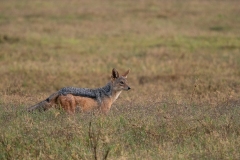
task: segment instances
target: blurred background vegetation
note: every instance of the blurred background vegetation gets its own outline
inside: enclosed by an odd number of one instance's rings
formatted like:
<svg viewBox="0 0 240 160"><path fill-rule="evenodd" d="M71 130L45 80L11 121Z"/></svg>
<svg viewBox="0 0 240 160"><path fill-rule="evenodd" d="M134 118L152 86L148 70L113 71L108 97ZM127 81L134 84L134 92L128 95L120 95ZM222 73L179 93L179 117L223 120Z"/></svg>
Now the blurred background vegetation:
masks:
<svg viewBox="0 0 240 160"><path fill-rule="evenodd" d="M5 0L0 2L0 119L1 129L0 150L3 154L0 158L5 159L85 159L94 158L94 144L100 144L96 154L98 159L109 151L108 158L113 159L176 159L238 159L240 146L239 132L240 128L239 120L240 62L240 2L235 0L224 1L176 0L167 1L161 0L128 0L124 1L108 0L91 0L87 1L71 0L34 1L26 0ZM132 90L122 94L107 117L90 118L85 115L67 116L57 116L58 111L51 111L45 114L30 115L19 111L36 103L62 87L71 86L93 88L105 85L109 80L113 66L118 69L121 74L127 69L131 70L128 80ZM96 141L91 141L91 135L96 138L98 134L105 138ZM93 131L88 130L92 127Z"/></svg>

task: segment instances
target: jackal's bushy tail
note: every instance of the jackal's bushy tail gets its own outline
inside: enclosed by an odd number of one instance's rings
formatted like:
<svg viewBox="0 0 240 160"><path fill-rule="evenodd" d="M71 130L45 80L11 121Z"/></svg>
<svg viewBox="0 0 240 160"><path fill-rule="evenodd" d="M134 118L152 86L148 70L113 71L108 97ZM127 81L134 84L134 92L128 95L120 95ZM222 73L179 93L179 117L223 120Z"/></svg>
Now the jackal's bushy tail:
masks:
<svg viewBox="0 0 240 160"><path fill-rule="evenodd" d="M56 93L53 94L45 100L42 101L32 106L27 109L28 112L31 112L35 110L42 111L44 111L50 108L56 104L57 103L55 103L58 96L59 95L57 91Z"/></svg>

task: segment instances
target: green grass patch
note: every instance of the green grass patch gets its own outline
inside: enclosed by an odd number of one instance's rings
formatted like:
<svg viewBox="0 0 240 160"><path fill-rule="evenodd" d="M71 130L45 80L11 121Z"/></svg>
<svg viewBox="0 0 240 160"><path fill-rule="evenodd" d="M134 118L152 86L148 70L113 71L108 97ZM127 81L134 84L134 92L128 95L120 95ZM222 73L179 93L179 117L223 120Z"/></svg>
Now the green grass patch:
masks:
<svg viewBox="0 0 240 160"><path fill-rule="evenodd" d="M223 108L228 106L223 105L207 112L198 105L197 110L189 105L187 110L180 106L170 105L164 109L164 105L157 108L166 110L159 115L155 110L157 106L151 106L153 107L143 118L142 113L146 112L147 108L136 106L138 110L136 108L128 109L128 112L122 111L113 111L108 117L102 116L94 116L90 114L70 116L60 111L54 109L47 112L29 114L24 110L24 106L14 107L10 109L1 106L0 114L1 134L0 142L1 158L6 159L22 158L29 159L35 158L39 159L46 158L54 159L58 158L63 159L67 158L74 159L78 158L87 159L96 157L100 159L106 156L110 158L119 158L123 157L134 158L150 157L154 158L167 157L166 153L172 154L177 158L192 158L196 157L213 158L225 158L228 154L233 158L239 156L238 148L240 144L235 140L238 139L240 123L237 119L240 110L238 101L227 105L230 106L228 113L224 112ZM189 118L184 114L188 114L194 110ZM165 117L170 114L172 117ZM179 110L186 110L182 112Z"/></svg>

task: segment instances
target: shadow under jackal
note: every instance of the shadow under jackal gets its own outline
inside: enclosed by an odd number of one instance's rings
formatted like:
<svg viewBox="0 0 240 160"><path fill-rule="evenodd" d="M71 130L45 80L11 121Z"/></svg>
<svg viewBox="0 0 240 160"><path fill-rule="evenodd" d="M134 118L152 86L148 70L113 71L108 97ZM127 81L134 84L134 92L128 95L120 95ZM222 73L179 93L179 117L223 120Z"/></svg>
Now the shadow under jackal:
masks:
<svg viewBox="0 0 240 160"><path fill-rule="evenodd" d="M83 112L89 112L95 109L97 109L102 113L106 114L110 109L113 103L118 97L123 90L127 90L125 91L132 89L128 86L127 81L127 76L129 72L129 70L125 72L122 76L119 76L118 70L114 69L113 68L112 73L111 80L103 87L95 89L81 88L67 87L63 88L49 96L46 100L42 101L39 103L28 108L27 111L31 112L35 110L41 111L45 111L53 107L60 107L62 108L69 113L73 114L79 106L79 109Z"/></svg>

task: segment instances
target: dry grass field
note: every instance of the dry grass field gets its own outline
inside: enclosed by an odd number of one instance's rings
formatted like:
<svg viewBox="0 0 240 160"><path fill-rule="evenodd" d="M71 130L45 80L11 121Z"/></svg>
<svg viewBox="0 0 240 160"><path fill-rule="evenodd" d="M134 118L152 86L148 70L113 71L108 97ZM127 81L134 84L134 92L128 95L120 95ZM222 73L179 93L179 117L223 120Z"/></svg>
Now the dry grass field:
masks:
<svg viewBox="0 0 240 160"><path fill-rule="evenodd" d="M240 33L240 2L236 0L221 1L193 0L172 0L168 1L160 0L127 0L123 1L109 0L70 0L35 1L25 0L1 0L0 5L0 154L0 159L133 159L240 159ZM25 112L26 108L46 98L52 93L63 87L69 86L93 88L104 86L109 80L113 66L121 72L131 69L128 80L132 90L122 93L107 116L88 114L78 114L71 116L54 109L43 113L29 114Z"/></svg>

